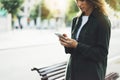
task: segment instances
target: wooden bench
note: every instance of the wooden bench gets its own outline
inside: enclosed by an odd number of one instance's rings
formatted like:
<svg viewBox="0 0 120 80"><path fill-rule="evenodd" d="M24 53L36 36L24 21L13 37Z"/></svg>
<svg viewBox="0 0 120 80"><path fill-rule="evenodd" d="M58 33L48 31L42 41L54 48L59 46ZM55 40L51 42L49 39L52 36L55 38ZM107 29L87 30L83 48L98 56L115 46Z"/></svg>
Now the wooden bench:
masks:
<svg viewBox="0 0 120 80"><path fill-rule="evenodd" d="M31 71L37 71L41 77L41 80L65 80L65 73L67 62L63 62L59 63L49 66L41 68L32 68ZM119 74L114 72L109 73L107 76L106 74L105 80L116 80L119 76Z"/></svg>

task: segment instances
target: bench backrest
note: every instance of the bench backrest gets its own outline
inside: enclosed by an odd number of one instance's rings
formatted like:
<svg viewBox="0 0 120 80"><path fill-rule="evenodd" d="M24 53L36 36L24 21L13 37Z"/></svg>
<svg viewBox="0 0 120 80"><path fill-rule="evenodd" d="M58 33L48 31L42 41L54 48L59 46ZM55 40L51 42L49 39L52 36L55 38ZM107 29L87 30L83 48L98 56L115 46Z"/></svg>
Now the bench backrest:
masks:
<svg viewBox="0 0 120 80"><path fill-rule="evenodd" d="M43 80L64 80L65 78L65 74L67 63L68 62L63 62L59 63L49 66L41 68L34 68L30 70L35 71L37 71L42 78L40 79ZM114 72L109 73L111 74L106 75L105 80L116 80L119 76L119 74Z"/></svg>

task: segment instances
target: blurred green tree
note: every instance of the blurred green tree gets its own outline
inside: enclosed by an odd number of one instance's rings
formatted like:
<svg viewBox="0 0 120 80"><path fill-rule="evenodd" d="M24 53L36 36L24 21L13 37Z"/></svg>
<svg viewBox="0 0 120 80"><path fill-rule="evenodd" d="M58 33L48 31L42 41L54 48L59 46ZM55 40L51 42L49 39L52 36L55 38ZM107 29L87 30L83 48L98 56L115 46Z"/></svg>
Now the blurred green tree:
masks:
<svg viewBox="0 0 120 80"><path fill-rule="evenodd" d="M120 11L120 0L106 0L107 3L115 10Z"/></svg>
<svg viewBox="0 0 120 80"><path fill-rule="evenodd" d="M31 9L30 14L30 18L32 19L36 19L38 17L39 11L39 5L36 5Z"/></svg>
<svg viewBox="0 0 120 80"><path fill-rule="evenodd" d="M17 11L21 5L24 1L25 0L0 0L0 4L1 3L3 8L5 8L8 12L9 13L13 14L11 15L16 15Z"/></svg>
<svg viewBox="0 0 120 80"><path fill-rule="evenodd" d="M1 0L0 1L0 9L3 5L1 2Z"/></svg>
<svg viewBox="0 0 120 80"><path fill-rule="evenodd" d="M66 24L69 26L71 22L71 19L75 16L77 15L75 14L79 12L79 10L75 2L75 0L68 0L68 4L69 4L67 8L65 22L66 20Z"/></svg>
<svg viewBox="0 0 120 80"><path fill-rule="evenodd" d="M42 21L44 19L48 19L50 14L50 10L48 9L47 8L45 2L45 0L42 0L41 3L36 4L31 10L30 13L30 18L32 19L36 19L37 17L41 17Z"/></svg>
<svg viewBox="0 0 120 80"><path fill-rule="evenodd" d="M25 0L0 0L0 3L3 5L1 7L7 10L7 12L11 14L12 16L12 25L13 25L14 21L14 16L16 16L18 11L20 8L20 7L24 1ZM12 27L13 27L13 26L12 26Z"/></svg>
<svg viewBox="0 0 120 80"><path fill-rule="evenodd" d="M47 8L45 2L45 0L42 0L41 5L41 19L47 19L48 18L50 14L50 10L48 9Z"/></svg>

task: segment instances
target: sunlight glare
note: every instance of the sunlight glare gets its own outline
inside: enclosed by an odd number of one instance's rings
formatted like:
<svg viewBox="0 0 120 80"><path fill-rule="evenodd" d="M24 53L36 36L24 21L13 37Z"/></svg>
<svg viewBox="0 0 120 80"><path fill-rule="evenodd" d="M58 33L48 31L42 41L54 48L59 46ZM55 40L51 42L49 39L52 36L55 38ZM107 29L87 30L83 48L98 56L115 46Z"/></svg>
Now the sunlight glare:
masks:
<svg viewBox="0 0 120 80"><path fill-rule="evenodd" d="M67 0L46 0L47 7L51 10L54 11L55 10L59 10L61 12L65 12L67 5Z"/></svg>

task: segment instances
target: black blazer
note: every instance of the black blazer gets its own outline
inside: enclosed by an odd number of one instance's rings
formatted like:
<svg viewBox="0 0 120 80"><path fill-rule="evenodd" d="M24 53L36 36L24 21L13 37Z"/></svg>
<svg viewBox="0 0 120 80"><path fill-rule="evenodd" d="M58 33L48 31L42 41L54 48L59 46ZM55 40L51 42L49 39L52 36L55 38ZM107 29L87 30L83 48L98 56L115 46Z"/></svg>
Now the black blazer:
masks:
<svg viewBox="0 0 120 80"><path fill-rule="evenodd" d="M91 14L89 17L88 21L83 27L81 31L78 39L78 43L77 47L73 49L74 48L66 48L65 46L65 52L71 54L70 60L69 60L67 72L66 76L66 80L68 80L68 77L72 79L70 80L104 80L104 79L106 72L107 63L107 59L109 44L111 29L111 25L109 20L108 17L99 12L96 8ZM81 25L82 18L81 18L83 14L77 19L79 19L77 25L76 24L77 18L76 16L73 20L72 27L72 38L75 39L76 34L80 25Z"/></svg>

